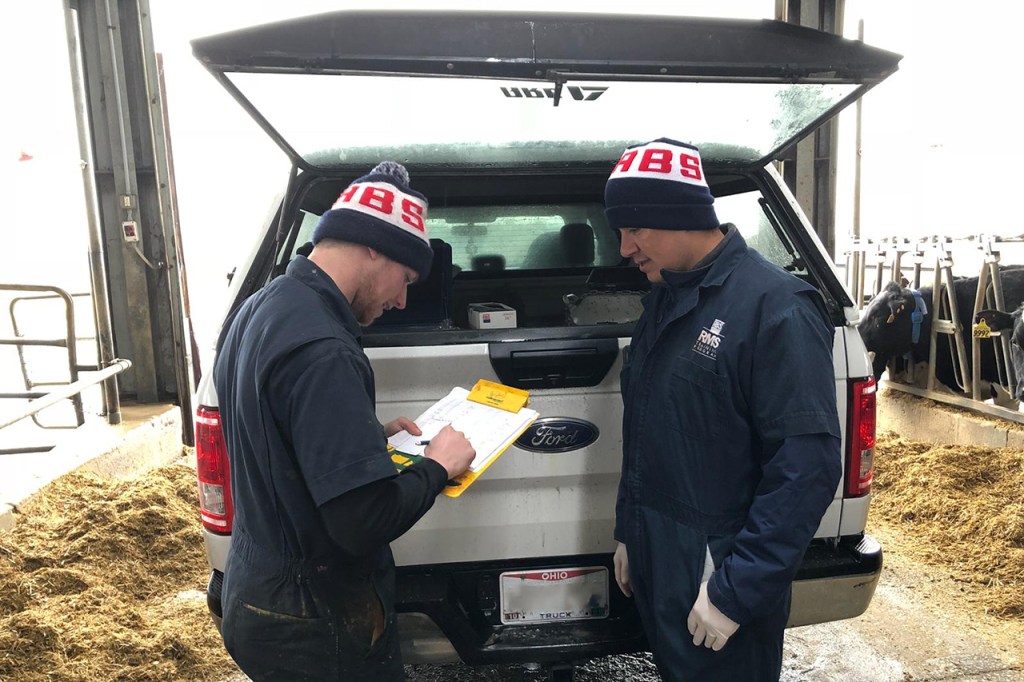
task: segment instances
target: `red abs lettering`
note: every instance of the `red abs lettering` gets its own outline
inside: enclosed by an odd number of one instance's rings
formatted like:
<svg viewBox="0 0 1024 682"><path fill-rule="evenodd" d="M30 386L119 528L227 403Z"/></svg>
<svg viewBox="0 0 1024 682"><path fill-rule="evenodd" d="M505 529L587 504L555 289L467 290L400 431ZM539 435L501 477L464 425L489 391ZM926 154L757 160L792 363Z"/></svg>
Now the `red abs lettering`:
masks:
<svg viewBox="0 0 1024 682"><path fill-rule="evenodd" d="M423 219L423 206L407 198L403 198L402 205L402 218L405 223L422 232L426 230Z"/></svg>
<svg viewBox="0 0 1024 682"><path fill-rule="evenodd" d="M353 184L340 194L335 204L336 205L350 202L355 194L363 185Z"/></svg>
<svg viewBox="0 0 1024 682"><path fill-rule="evenodd" d="M649 148L643 150L643 154L636 167L637 172L665 174L670 174L674 171L675 157L674 150L668 149ZM679 174L696 181L703 181L703 175L699 158L681 151L678 156ZM623 154L613 169L611 174L629 172L633 166L639 150L632 150Z"/></svg>
<svg viewBox="0 0 1024 682"><path fill-rule="evenodd" d="M392 209L395 196L393 192L382 188L372 187L367 187L360 196L359 203L367 207L383 213L390 216Z"/></svg>
<svg viewBox="0 0 1024 682"><path fill-rule="evenodd" d="M702 173L699 158L685 153L680 153L680 174L691 178L698 181L702 180Z"/></svg>
<svg viewBox="0 0 1024 682"><path fill-rule="evenodd" d="M646 172L670 173L672 164L672 151L663 149L646 149L642 158L638 170Z"/></svg>
<svg viewBox="0 0 1024 682"><path fill-rule="evenodd" d="M634 150L633 151L629 151L623 154L619 161L613 169L612 173L621 172L627 172L630 168L638 152Z"/></svg>

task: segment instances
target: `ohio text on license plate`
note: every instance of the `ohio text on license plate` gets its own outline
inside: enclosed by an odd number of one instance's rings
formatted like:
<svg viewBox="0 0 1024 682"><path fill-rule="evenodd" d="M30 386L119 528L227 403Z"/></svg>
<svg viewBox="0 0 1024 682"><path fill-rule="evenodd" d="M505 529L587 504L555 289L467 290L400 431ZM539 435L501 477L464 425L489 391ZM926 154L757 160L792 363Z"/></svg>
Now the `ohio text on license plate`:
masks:
<svg viewBox="0 0 1024 682"><path fill-rule="evenodd" d="M583 567L579 568L558 568L508 572L499 575L501 619L502 624L529 623L606 618L608 614L608 571L606 567Z"/></svg>

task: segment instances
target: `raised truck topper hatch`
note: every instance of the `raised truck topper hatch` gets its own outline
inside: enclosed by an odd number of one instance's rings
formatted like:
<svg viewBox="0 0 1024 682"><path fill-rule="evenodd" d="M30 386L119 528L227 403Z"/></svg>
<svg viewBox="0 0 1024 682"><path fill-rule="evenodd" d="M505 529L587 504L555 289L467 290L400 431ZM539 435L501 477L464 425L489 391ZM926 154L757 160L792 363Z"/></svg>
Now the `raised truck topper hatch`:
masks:
<svg viewBox="0 0 1024 682"><path fill-rule="evenodd" d="M380 145L417 144L454 154L453 159L433 158L433 163L508 162L509 155L536 163L580 160L578 141L603 161L616 159L624 142L682 129L698 145L719 143L719 161L761 166L898 69L900 55L830 34L777 21L681 17L552 13L423 11L339 11L248 28L192 41L194 54L301 169L309 170L365 166ZM460 158L451 145L474 144L473 158ZM649 125L621 113L643 109ZM370 102L390 99L369 117ZM680 102L700 102L702 106L679 109ZM736 115L747 125L736 128Z"/></svg>

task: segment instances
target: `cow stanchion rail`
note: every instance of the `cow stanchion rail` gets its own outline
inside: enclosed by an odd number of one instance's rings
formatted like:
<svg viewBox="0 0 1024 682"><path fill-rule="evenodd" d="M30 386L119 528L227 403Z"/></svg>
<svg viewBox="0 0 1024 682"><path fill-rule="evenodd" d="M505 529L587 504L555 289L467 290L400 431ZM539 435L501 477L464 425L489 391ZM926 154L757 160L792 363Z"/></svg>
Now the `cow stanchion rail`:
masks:
<svg viewBox="0 0 1024 682"><path fill-rule="evenodd" d="M915 290L896 282L888 284L864 309L858 328L867 350L873 353L872 367L875 379L880 379L884 371L900 364L930 363L936 380L954 392L973 394L970 378L976 365L980 381L979 392L981 399L990 398L1000 385L1021 398L1019 387L1010 385L1011 369L1024 369L1024 355L1009 367L996 351L991 334L973 339L975 312L982 302L988 301L989 312L998 312L998 306L1016 308L1024 301L1024 267L999 267L998 278L1003 301L997 303L993 298L993 288L979 278L955 278L951 280L952 296L948 294L947 284L940 285L940 295L936 297L934 286ZM938 323L935 301L939 301L938 314L949 314L948 320L952 325L947 342L939 342L934 329ZM990 315L987 325L991 331L1014 328L1006 317L998 316L998 324L1007 327L992 328L996 315ZM973 345L978 345L977 360L964 351L967 333Z"/></svg>

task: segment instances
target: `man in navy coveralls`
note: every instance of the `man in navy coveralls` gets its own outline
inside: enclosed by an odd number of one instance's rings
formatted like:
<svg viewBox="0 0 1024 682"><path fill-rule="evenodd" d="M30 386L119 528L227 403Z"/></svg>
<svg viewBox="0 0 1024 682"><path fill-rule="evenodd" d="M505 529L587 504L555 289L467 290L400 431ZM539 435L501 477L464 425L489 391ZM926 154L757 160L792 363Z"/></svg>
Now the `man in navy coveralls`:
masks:
<svg viewBox="0 0 1024 682"><path fill-rule="evenodd" d="M224 577L222 633L227 651L252 680L404 680L394 615L394 562L389 545L428 511L447 480L465 471L476 454L464 435L448 426L431 440L424 459L398 475L386 449L386 438L402 429L421 435L415 424L404 416L382 426L376 416L373 370L359 343L362 326L370 325L386 308L404 308L407 284L428 274L433 257L425 226L427 200L411 188L405 167L386 161L348 186L315 226L309 258L297 254L282 275L244 302L224 326L214 373L229 456L234 508L234 529Z"/></svg>
<svg viewBox="0 0 1024 682"><path fill-rule="evenodd" d="M697 148L664 138L626 149L606 183L605 204L609 224L621 234L621 256L631 259L653 284L633 336L620 382L624 403L622 472L616 508L615 577L624 594L634 596L660 672L666 680L750 682L780 678L784 628L789 614L792 579L841 478L841 456L832 353L834 329L818 291L750 250L734 225L718 221Z"/></svg>

